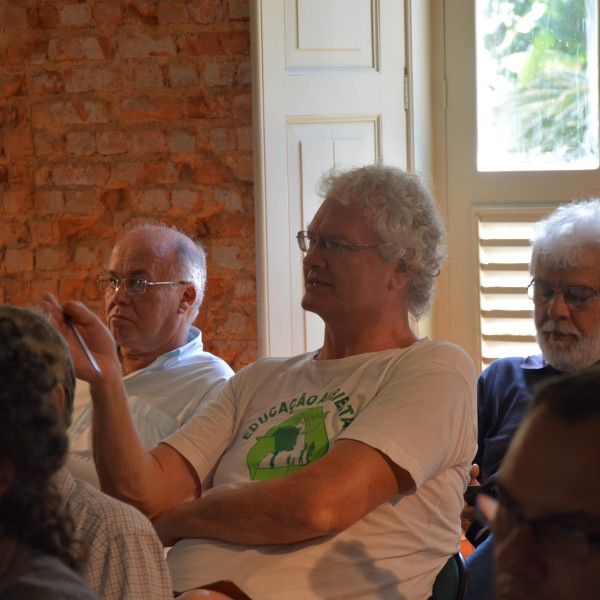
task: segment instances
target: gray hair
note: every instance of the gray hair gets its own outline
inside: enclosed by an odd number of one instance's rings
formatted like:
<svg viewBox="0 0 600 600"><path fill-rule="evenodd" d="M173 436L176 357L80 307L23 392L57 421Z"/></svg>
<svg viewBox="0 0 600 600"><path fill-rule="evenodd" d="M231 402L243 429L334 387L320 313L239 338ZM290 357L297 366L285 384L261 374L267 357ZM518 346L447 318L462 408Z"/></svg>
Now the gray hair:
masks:
<svg viewBox="0 0 600 600"><path fill-rule="evenodd" d="M409 312L417 319L426 314L430 307L434 292L434 279L439 275L441 264L445 258L445 232L436 203L415 174L410 174L399 168L378 164L356 168L340 173L333 170L323 176L320 187L322 198L330 197L346 205L352 202L363 202L365 216L371 219L384 244L379 249L380 255L386 260L392 262L402 261L413 275L409 286L407 299Z"/></svg>
<svg viewBox="0 0 600 600"><path fill-rule="evenodd" d="M598 399L598 391L600 387L600 368L597 364L575 373L554 377L540 384L535 390L532 406L532 410L539 406L545 406L551 415L562 422L569 423L575 425L596 418L600 418L600 403Z"/></svg>
<svg viewBox="0 0 600 600"><path fill-rule="evenodd" d="M533 244L530 266L530 274L534 276L535 266L539 259L546 267L556 269L567 269L577 267L581 262L581 256L585 249L591 245L600 246L600 199L589 199L564 204L560 206L552 213L537 223L535 233L531 240Z"/></svg>
<svg viewBox="0 0 600 600"><path fill-rule="evenodd" d="M207 275L206 256L204 248L201 242L193 240L178 229L161 223L147 223L136 225L128 229L126 233L142 232L150 236L167 233L165 240L160 250L166 254L175 252L177 259L172 274L172 278L188 281L194 285L196 292L196 298L189 315L189 323L191 324L197 316L203 300L206 286Z"/></svg>

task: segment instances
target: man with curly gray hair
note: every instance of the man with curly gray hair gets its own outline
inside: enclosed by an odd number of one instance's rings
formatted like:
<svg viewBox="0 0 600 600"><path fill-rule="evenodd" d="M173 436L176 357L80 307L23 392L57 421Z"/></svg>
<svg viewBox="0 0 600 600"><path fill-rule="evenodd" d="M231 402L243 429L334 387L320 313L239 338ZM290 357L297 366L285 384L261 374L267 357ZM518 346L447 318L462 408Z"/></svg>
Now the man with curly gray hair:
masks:
<svg viewBox="0 0 600 600"><path fill-rule="evenodd" d="M222 592L233 598L275 599L392 598L428 598L437 573L459 546L462 497L475 447L475 371L471 359L457 345L420 338L410 326L410 315L418 317L426 312L443 255L444 232L434 201L415 176L387 165L366 166L326 178L325 199L306 230L297 234L298 247L304 254L304 309L318 314L326 324L322 347L292 358L263 358L233 376L215 402L208 405L185 427L147 454L127 418L126 396L114 375L116 358L101 325L91 313L75 303L60 304L50 295L46 304L73 347L80 375L93 382L98 465L108 489L138 506L151 517L164 543L175 544L168 555L175 591L199 598L197 588ZM100 379L91 372L72 334L61 323L62 310L70 314L90 344L104 374Z"/></svg>

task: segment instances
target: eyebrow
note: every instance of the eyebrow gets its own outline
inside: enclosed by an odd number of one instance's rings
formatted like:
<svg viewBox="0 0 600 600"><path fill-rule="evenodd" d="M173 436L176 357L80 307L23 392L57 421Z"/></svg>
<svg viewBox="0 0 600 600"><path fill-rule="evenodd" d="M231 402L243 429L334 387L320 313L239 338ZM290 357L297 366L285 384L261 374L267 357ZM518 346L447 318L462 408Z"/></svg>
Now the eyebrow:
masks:
<svg viewBox="0 0 600 600"><path fill-rule="evenodd" d="M108 269L108 275L119 279L128 278L126 279L133 278L137 278L141 279L142 278L146 279L150 277L150 274L146 270L142 269L137 269L130 272L124 277L118 277L115 271Z"/></svg>

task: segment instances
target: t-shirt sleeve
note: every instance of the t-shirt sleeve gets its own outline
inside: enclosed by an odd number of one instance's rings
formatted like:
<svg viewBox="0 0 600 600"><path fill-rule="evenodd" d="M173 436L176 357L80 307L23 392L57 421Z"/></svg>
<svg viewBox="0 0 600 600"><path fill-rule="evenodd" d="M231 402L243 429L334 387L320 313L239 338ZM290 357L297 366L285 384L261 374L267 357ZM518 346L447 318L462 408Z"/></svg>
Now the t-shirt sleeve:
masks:
<svg viewBox="0 0 600 600"><path fill-rule="evenodd" d="M443 345L415 352L410 359L399 363L390 373L371 402L360 413L351 424L339 437L363 442L379 450L395 463L410 473L417 487L443 470L458 465L468 467L476 451L476 428L475 371L472 361L460 348L450 345Z"/></svg>

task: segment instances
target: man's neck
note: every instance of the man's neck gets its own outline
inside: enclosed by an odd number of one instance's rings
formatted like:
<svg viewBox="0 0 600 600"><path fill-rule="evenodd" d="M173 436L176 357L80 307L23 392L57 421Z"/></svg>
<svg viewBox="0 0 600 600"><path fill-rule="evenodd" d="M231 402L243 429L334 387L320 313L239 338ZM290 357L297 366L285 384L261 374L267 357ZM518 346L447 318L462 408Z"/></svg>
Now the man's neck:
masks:
<svg viewBox="0 0 600 600"><path fill-rule="evenodd" d="M390 349L407 348L419 339L408 325L397 328L390 328L377 335L367 330L355 331L347 335L334 335L326 326L324 343L316 358L320 360L329 360L343 358L356 355Z"/></svg>

